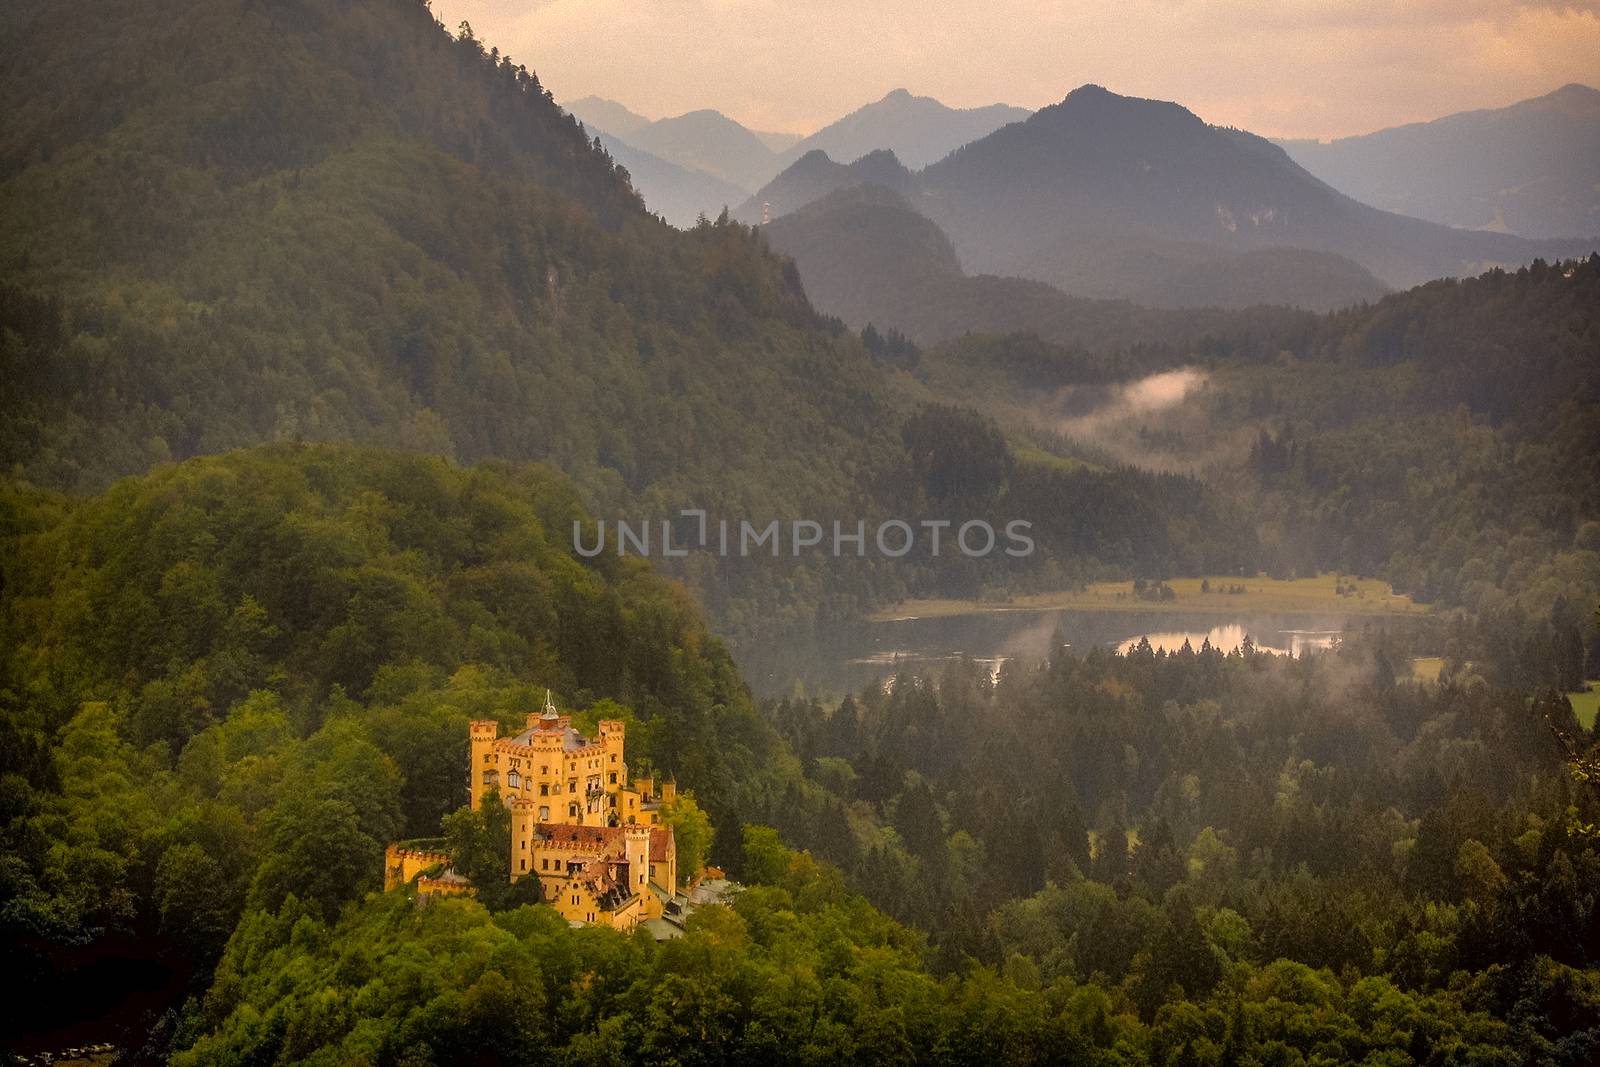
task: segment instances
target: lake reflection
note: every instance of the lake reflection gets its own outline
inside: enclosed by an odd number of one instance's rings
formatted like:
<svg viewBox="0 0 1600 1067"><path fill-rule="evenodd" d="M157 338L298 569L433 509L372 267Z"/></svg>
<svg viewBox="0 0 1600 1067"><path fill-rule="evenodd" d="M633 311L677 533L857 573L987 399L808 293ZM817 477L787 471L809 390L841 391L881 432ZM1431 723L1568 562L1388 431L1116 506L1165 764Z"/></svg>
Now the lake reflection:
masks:
<svg viewBox="0 0 1600 1067"><path fill-rule="evenodd" d="M1200 650L1207 641L1214 648L1229 652L1242 647L1247 636L1258 651L1298 656L1305 651L1321 651L1334 647L1341 633L1339 629L1317 630L1298 629L1280 631L1282 644L1273 645L1257 636L1262 631L1252 631L1244 623L1228 623L1205 631L1191 630L1164 632L1151 632L1129 637L1118 644L1118 650L1125 654L1146 638L1154 651L1177 652L1187 642L1193 650Z"/></svg>
<svg viewBox="0 0 1600 1067"><path fill-rule="evenodd" d="M1081 651L1096 646L1125 650L1147 636L1154 647L1175 651L1187 640L1197 651L1205 641L1226 652L1241 646L1247 634L1258 650L1294 654L1333 646L1346 623L1346 615L1217 614L1138 612L1013 611L852 623L815 637L767 642L735 650L740 668L758 696L782 696L799 692L833 698L856 691L902 671L936 674L959 656L981 661L995 671L1012 658L1036 659L1046 657L1056 640ZM1395 625L1397 620L1356 619L1356 624Z"/></svg>

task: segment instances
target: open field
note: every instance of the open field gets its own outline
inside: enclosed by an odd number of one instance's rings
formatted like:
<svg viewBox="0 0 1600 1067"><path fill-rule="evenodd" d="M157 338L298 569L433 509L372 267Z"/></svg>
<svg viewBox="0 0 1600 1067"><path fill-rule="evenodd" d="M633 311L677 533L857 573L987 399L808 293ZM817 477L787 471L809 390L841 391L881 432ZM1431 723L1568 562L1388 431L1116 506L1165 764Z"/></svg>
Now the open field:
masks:
<svg viewBox="0 0 1600 1067"><path fill-rule="evenodd" d="M1419 681L1430 682L1437 682L1442 672L1445 662L1444 657L1418 657L1411 660L1413 678Z"/></svg>
<svg viewBox="0 0 1600 1067"><path fill-rule="evenodd" d="M1600 680L1590 680L1588 692L1569 693L1568 698L1581 725L1590 730L1594 729L1597 713L1600 709Z"/></svg>
<svg viewBox="0 0 1600 1067"><path fill-rule="evenodd" d="M1378 580L1343 578L1343 585L1356 591L1341 596L1336 590L1341 579L1331 574L1302 579L1275 579L1262 576L1247 578L1216 576L1171 579L1167 583L1177 596L1170 600L1147 600L1134 597L1131 581L1093 583L1082 590L1023 595L1004 601L978 601L959 599L912 599L869 616L874 621L935 617L991 612L1094 611L1213 614L1235 612L1319 615L1332 614L1387 616L1427 614L1431 609L1394 593L1388 584ZM1241 585L1245 591L1231 594L1222 590ZM1201 591L1202 581L1210 583L1208 592Z"/></svg>

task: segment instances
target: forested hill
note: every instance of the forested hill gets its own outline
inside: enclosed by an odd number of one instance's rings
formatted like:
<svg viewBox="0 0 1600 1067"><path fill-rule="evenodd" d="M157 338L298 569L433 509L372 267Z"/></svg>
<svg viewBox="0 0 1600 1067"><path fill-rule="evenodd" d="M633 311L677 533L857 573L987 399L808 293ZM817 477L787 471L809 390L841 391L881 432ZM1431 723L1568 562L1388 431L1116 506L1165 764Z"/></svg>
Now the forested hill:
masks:
<svg viewBox="0 0 1600 1067"><path fill-rule="evenodd" d="M0 722L8 793L1 834L8 862L0 879L0 937L8 948L90 941L109 930L155 931L167 920L183 938L188 915L165 912L160 894L169 848L193 845L215 877L206 914L194 918L206 952L217 950L250 892L295 893L331 911L380 883L382 845L399 837L437 834L440 817L465 803L466 720L534 708L550 686L564 707L628 718L630 760L675 772L730 824L737 788L784 769L783 747L755 716L731 660L687 598L638 559L576 559L565 533L582 509L570 482L542 466L457 468L435 458L333 445L277 445L198 459L120 484L98 497L75 498L8 483L0 487ZM305 823L269 848L266 835L300 792L314 792L322 840ZM269 877L254 865L274 854L292 865Z"/></svg>
<svg viewBox="0 0 1600 1067"><path fill-rule="evenodd" d="M4 11L6 130L0 149L0 293L8 399L0 459L37 483L92 488L157 462L274 439L343 439L423 449L468 460L487 455L553 460L605 506L664 493L673 506L736 504L777 513L846 500L889 427L877 374L860 344L820 325L789 269L740 226L677 232L646 214L625 179L527 72L465 34L448 35L419 0L358 0L345 4L100 0L65 11L31 0Z"/></svg>

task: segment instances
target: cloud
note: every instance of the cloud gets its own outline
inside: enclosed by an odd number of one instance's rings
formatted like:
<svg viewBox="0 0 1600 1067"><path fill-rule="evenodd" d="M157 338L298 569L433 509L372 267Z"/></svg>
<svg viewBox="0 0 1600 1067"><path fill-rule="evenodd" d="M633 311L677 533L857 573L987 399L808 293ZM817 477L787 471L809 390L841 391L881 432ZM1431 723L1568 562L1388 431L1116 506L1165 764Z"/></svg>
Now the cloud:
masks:
<svg viewBox="0 0 1600 1067"><path fill-rule="evenodd" d="M1274 135L1331 137L1539 95L1570 81L1593 80L1594 57L1600 54L1600 2L1469 0L1148 0L1072 2L876 0L434 0L434 11L448 26L469 18L479 36L537 70L560 100L595 93L658 116L714 106L753 126L807 132L901 85L963 107L1001 101L1036 107L1053 102L1090 80L1124 93L1179 101L1209 120Z"/></svg>

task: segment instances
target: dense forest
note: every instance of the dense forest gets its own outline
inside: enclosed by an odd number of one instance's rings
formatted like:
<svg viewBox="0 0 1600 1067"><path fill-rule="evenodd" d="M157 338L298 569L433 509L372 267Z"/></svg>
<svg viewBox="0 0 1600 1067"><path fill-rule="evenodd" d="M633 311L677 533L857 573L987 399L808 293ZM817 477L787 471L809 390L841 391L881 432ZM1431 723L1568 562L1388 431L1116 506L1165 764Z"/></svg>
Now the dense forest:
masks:
<svg viewBox="0 0 1600 1067"><path fill-rule="evenodd" d="M1435 687L1395 679L1407 650L1353 635L1342 654L1293 662L1263 655L1066 656L1001 674L962 664L937 681L905 678L828 710L807 701L757 709L688 600L636 558L581 560L552 536L578 512L576 491L551 471L490 465L459 470L437 459L331 446L274 446L176 466L84 500L13 484L5 496L5 943L30 980L26 1018L53 1020L82 953L117 936L137 936L190 983L152 1030L147 1051L187 1062L653 1060L694 1047L706 1058L1059 1059L1133 1064L1180 1051L1194 1062L1285 1055L1361 1058L1390 1048L1422 1060L1451 1049L1512 1063L1534 1041L1540 1063L1587 1063L1599 1041L1596 797L1572 775L1552 726L1579 751L1589 743L1563 698L1495 689L1457 663ZM536 906L493 896L415 910L402 894L374 896L384 841L459 827L466 720L531 707L548 684L584 718L624 718L640 764L674 772L714 824L709 856L752 885L728 914L711 908L674 944L566 927Z"/></svg>

